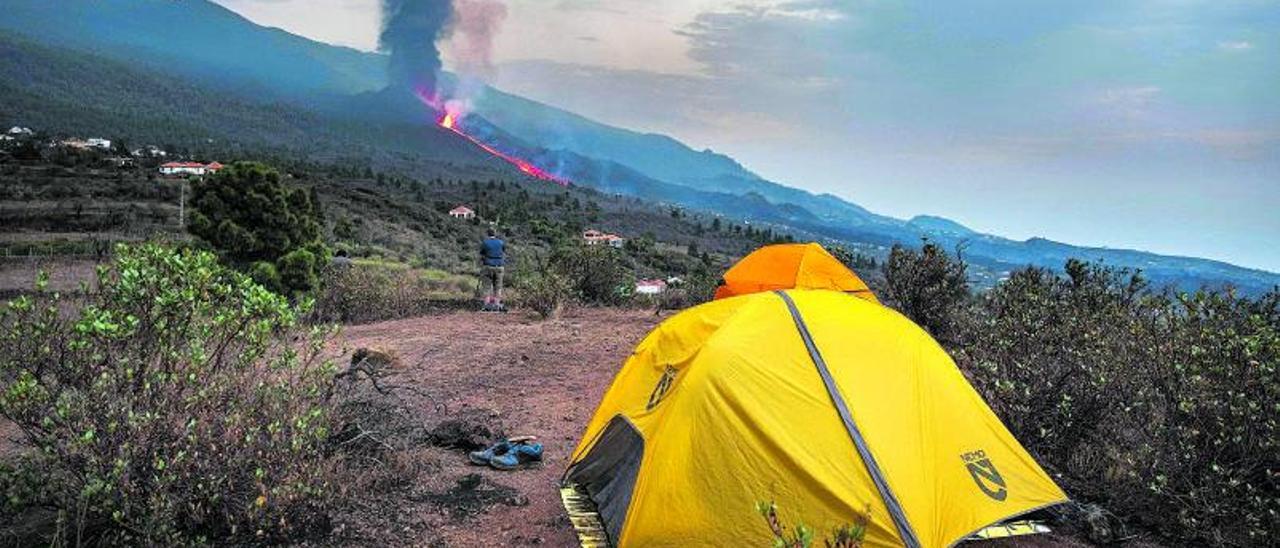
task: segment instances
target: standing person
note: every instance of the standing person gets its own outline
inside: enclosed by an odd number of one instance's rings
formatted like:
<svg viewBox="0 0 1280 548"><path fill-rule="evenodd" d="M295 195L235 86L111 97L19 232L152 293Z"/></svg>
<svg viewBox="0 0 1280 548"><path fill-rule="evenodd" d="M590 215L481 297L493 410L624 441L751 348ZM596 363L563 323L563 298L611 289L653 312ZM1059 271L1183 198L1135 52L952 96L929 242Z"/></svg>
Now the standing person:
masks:
<svg viewBox="0 0 1280 548"><path fill-rule="evenodd" d="M504 268L506 259L505 248L505 242L497 236L497 229L491 226L487 231L487 236L482 242L480 248L480 256L483 270L484 280L489 285L483 309L487 311L505 311L501 295L503 287Z"/></svg>

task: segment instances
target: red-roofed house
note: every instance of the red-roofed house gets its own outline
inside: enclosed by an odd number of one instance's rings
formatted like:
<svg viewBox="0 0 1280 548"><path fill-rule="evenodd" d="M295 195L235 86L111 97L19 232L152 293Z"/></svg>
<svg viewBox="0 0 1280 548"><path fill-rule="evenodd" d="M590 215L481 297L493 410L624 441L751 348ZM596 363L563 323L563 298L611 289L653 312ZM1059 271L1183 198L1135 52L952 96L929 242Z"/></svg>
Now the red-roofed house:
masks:
<svg viewBox="0 0 1280 548"><path fill-rule="evenodd" d="M472 209L463 205L459 205L448 212L451 217L460 219L469 220L475 218L476 214Z"/></svg>
<svg viewBox="0 0 1280 548"><path fill-rule="evenodd" d="M625 239L617 235L603 232L593 229L584 231L583 236L583 240L586 245L597 245L602 244L617 248L624 247Z"/></svg>
<svg viewBox="0 0 1280 548"><path fill-rule="evenodd" d="M225 166L217 162L213 162L209 164L203 164L196 162L169 162L160 166L159 170L161 174L173 176L180 175L196 175L201 176L216 172Z"/></svg>

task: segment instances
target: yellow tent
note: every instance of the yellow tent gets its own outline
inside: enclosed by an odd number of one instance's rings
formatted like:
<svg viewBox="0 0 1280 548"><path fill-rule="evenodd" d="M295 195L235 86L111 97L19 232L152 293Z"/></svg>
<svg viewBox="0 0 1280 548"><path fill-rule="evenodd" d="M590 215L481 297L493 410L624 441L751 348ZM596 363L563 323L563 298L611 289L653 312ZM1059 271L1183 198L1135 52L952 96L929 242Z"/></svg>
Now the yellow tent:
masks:
<svg viewBox="0 0 1280 548"><path fill-rule="evenodd" d="M640 343L605 395L572 458L564 480L593 499L611 543L622 546L767 546L771 535L755 507L757 502L775 501L784 522L808 524L821 535L854 521L859 512L869 512L866 546L946 547L993 523L1066 500L1065 495L1017 442L965 379L946 353L921 329L892 310L845 293L826 290L781 290L721 299L684 311L661 324Z"/></svg>
<svg viewBox="0 0 1280 548"><path fill-rule="evenodd" d="M817 243L798 243L769 245L760 248L743 258L724 274L722 284L715 293L715 299L778 289L827 289L846 292L874 302L879 302L866 284L852 271Z"/></svg>

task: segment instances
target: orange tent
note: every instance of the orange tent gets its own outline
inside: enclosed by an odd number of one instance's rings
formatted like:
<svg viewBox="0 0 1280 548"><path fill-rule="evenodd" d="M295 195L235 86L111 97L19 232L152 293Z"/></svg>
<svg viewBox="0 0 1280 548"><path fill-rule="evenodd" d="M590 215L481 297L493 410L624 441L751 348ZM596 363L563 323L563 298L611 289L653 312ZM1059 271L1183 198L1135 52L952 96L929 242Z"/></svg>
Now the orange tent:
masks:
<svg viewBox="0 0 1280 548"><path fill-rule="evenodd" d="M845 292L875 303L879 302L866 284L852 271L817 243L801 244L782 244L765 246L749 254L728 270L723 277L723 283L715 292L716 299L779 289L823 289Z"/></svg>

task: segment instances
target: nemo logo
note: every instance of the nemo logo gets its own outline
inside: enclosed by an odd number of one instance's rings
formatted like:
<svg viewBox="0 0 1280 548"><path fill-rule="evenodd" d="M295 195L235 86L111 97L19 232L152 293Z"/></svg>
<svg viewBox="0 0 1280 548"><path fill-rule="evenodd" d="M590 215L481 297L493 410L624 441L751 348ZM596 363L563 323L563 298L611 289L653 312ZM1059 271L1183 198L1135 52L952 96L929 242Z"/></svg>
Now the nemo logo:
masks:
<svg viewBox="0 0 1280 548"><path fill-rule="evenodd" d="M646 412L654 409L662 400L670 389L678 370L668 364L662 375L654 389L651 393L646 408Z"/></svg>
<svg viewBox="0 0 1280 548"><path fill-rule="evenodd" d="M994 465L981 449L961 455L962 460L964 461L968 472L975 483L982 492L994 500L1003 501L1007 498L1008 493L1006 483Z"/></svg>

